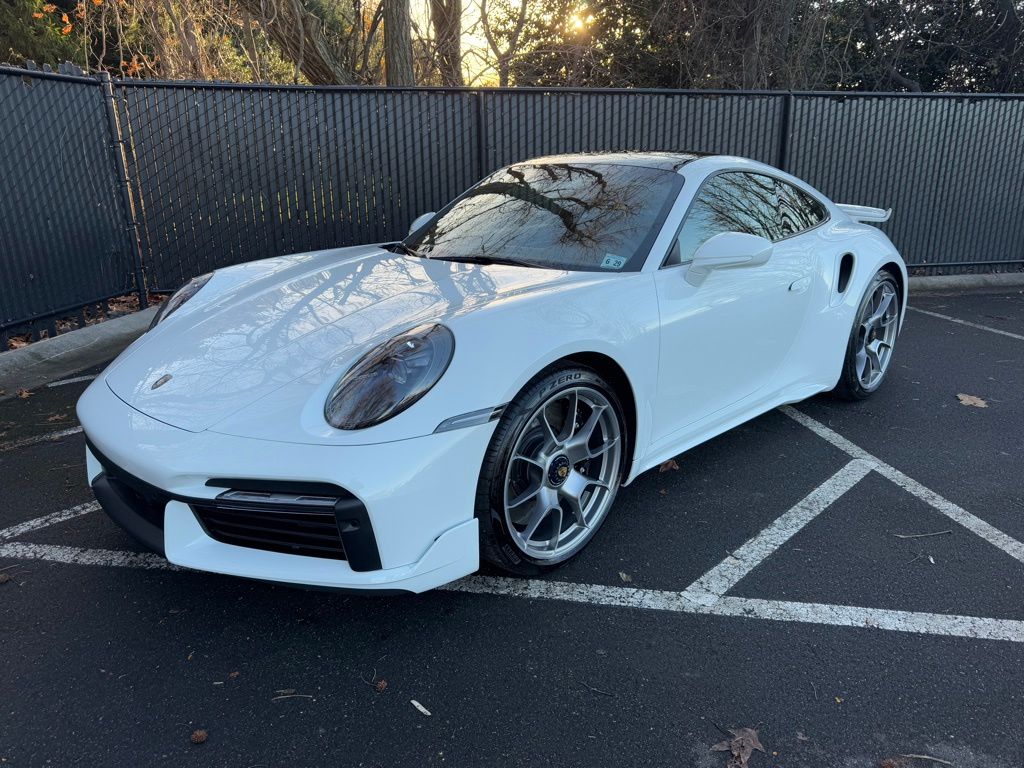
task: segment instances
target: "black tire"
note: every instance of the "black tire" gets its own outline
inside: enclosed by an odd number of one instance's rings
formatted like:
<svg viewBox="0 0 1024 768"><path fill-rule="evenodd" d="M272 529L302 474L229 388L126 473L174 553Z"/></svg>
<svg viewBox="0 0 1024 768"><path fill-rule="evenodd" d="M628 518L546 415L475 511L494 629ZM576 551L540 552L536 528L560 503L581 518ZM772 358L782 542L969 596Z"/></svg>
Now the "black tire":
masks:
<svg viewBox="0 0 1024 768"><path fill-rule="evenodd" d="M883 382L888 369L883 372L882 377L872 388L866 388L858 376L857 365L857 354L860 341L861 323L869 303L881 284L886 283L890 285L895 293L896 311L896 320L898 324L902 305L902 296L897 283L891 273L883 269L876 273L869 284L860 302L848 340L840 378L832 393L836 397L850 401L859 401L870 397Z"/></svg>
<svg viewBox="0 0 1024 768"><path fill-rule="evenodd" d="M611 403L625 449L630 443L625 428L621 404L614 390L593 369L573 364L555 364L542 372L529 383L506 408L492 437L481 468L476 498L476 515L479 521L481 559L503 571L520 576L535 576L552 570L575 555L591 541L607 514L589 531L580 548L561 558L540 560L530 556L521 549L509 532L504 510L505 479L509 461L517 440L534 413L544 402L561 391L583 386L595 388ZM616 477L615 490L622 478Z"/></svg>

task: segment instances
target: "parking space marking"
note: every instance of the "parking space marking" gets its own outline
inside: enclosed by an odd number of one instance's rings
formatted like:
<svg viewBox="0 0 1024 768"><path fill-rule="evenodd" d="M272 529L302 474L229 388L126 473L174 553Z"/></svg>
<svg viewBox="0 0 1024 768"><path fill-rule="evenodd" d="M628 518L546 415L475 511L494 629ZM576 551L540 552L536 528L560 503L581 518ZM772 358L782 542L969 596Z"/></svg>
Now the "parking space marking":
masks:
<svg viewBox="0 0 1024 768"><path fill-rule="evenodd" d="M92 374L88 375L84 375L47 383L47 388L51 388L83 382L92 380L96 378L98 374Z"/></svg>
<svg viewBox="0 0 1024 768"><path fill-rule="evenodd" d="M932 635L1018 642L1024 642L1024 621L846 606L733 597L724 597L712 605L703 605L688 598L686 593L623 587L498 577L472 576L438 588L445 591L562 601L596 605L666 611L680 613L828 625Z"/></svg>
<svg viewBox="0 0 1024 768"><path fill-rule="evenodd" d="M874 464L874 470L935 509L1003 551L1020 562L1024 563L1024 544L1016 540L928 488L861 448L823 424L790 406L783 406L781 411L852 457Z"/></svg>
<svg viewBox="0 0 1024 768"><path fill-rule="evenodd" d="M23 522L7 528L0 530L0 541L12 539L30 532L63 522L88 513L100 509L99 502L89 502Z"/></svg>
<svg viewBox="0 0 1024 768"><path fill-rule="evenodd" d="M0 543L0 557L28 560L42 560L66 564L107 566L176 571L186 570L172 564L162 557L154 553L138 553L120 550L88 549L68 546L35 544L18 542Z"/></svg>
<svg viewBox="0 0 1024 768"><path fill-rule="evenodd" d="M15 450L40 443L53 441L82 432L83 428L79 426L48 433L43 435L38 435L4 443L0 443L0 452Z"/></svg>
<svg viewBox="0 0 1024 768"><path fill-rule="evenodd" d="M437 588L441 591L540 599L691 614L782 621L1024 643L1024 621L1016 620L728 596L727 591L868 474L874 470L1023 563L1024 545L903 474L818 421L787 405L780 410L850 456L851 461L726 559L681 592L628 587L474 575ZM9 541L15 537L78 517L99 509L97 502L89 502L0 530L0 558L49 561L58 563L184 572L188 570L172 564L157 554Z"/></svg>
<svg viewBox="0 0 1024 768"><path fill-rule="evenodd" d="M1022 335L999 329L994 328L980 324L912 306L908 306L907 309L926 315L962 325L1024 341L1024 335Z"/></svg>
<svg viewBox="0 0 1024 768"><path fill-rule="evenodd" d="M1024 642L1024 621L958 615L900 611L886 609L733 597L726 597L709 609L708 613L721 616L741 617L904 632L908 633L1018 642Z"/></svg>
<svg viewBox="0 0 1024 768"><path fill-rule="evenodd" d="M762 531L733 552L717 566L711 569L686 589L684 595L695 602L705 605L712 605L717 602L745 576L862 479L872 470L874 464L858 458L851 461Z"/></svg>

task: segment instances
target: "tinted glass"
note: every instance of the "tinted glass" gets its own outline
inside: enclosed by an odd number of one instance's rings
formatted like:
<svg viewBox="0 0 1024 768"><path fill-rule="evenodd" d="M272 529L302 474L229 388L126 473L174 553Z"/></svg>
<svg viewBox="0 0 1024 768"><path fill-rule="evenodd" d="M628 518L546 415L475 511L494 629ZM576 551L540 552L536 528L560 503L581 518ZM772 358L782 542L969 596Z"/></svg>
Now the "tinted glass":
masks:
<svg viewBox="0 0 1024 768"><path fill-rule="evenodd" d="M776 210L778 206L774 179L762 175L736 172L719 174L704 183L689 210L678 238L678 247L674 248L668 263L689 262L700 245L715 235L725 232L741 232L760 236L772 240L779 239L779 228Z"/></svg>
<svg viewBox="0 0 1024 768"><path fill-rule="evenodd" d="M728 172L713 177L702 185L689 211L667 264L682 263L692 260L694 254L701 244L715 235L725 232L741 232L761 236L775 242L821 223L828 216L823 206L807 194L789 184L764 175L740 172Z"/></svg>
<svg viewBox="0 0 1024 768"><path fill-rule="evenodd" d="M776 180L779 203L779 223L783 236L788 236L815 226L826 219L826 213L822 205L801 190L781 180Z"/></svg>
<svg viewBox="0 0 1024 768"><path fill-rule="evenodd" d="M460 198L426 227L405 240L406 244L431 258L502 257L554 269L628 271L639 270L681 185L682 177L670 171L633 166L601 164L554 163L511 166L494 173Z"/></svg>

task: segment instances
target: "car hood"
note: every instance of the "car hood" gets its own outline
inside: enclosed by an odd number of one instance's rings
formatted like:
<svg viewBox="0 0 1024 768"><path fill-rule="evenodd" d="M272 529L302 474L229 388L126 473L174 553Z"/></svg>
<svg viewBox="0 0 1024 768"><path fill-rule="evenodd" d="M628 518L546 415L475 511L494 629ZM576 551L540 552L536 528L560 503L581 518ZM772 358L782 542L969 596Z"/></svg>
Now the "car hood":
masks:
<svg viewBox="0 0 1024 768"><path fill-rule="evenodd" d="M305 382L336 381L341 372L374 345L420 323L444 321L516 295L554 287L574 279L574 273L500 265L479 265L430 260L394 254L373 245L269 259L222 270L189 302L137 342L109 368L104 379L113 392L132 407L160 421L193 432L203 431L301 377Z"/></svg>

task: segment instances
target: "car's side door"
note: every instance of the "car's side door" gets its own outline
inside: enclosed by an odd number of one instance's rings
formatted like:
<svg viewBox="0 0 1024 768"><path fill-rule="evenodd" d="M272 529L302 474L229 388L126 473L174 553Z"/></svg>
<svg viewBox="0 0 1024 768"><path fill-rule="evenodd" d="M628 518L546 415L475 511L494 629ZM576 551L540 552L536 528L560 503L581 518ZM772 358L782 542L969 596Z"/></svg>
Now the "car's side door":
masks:
<svg viewBox="0 0 1024 768"><path fill-rule="evenodd" d="M653 442L672 442L679 432L718 413L726 419L737 404L772 385L805 318L816 264L814 237L801 236L813 228L801 197L805 193L770 176L746 171L725 171L711 176L702 183L686 215L665 265L655 273L661 328L658 392L654 410ZM698 248L713 236L726 232L740 232L764 237L774 243L768 263L756 266L712 270L697 286L684 278ZM820 221L826 217L822 207Z"/></svg>

